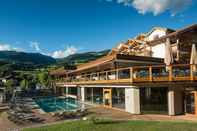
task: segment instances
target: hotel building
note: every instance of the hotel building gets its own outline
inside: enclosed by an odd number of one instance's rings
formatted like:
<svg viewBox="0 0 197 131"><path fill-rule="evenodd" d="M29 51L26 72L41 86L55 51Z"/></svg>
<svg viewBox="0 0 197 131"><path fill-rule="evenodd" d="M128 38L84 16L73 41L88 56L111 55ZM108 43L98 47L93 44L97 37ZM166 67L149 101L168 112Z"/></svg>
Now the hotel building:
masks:
<svg viewBox="0 0 197 131"><path fill-rule="evenodd" d="M157 27L152 29L150 32L141 34L134 38L120 44L111 50L109 54L101 58L84 64L78 65L76 69L72 70L58 71L53 72L50 74L56 77L56 91L64 95L73 95L82 102L95 104L96 105L101 105L107 108L119 109L132 114L143 114L147 113L156 114L176 115L183 114L192 114L197 115L197 70L196 66L197 62L197 55L195 47L197 44L197 24L177 30Z"/></svg>

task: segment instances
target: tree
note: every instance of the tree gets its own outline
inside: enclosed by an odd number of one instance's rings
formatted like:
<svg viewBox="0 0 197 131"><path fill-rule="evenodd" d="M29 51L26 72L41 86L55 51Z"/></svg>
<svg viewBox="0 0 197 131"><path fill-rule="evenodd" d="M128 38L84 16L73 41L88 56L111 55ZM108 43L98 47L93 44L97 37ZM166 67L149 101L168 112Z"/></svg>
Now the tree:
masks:
<svg viewBox="0 0 197 131"><path fill-rule="evenodd" d="M7 80L5 84L6 90L5 88L6 98L7 99L9 100L12 96L12 95L14 92L15 87L16 83L17 82L12 79L8 80Z"/></svg>
<svg viewBox="0 0 197 131"><path fill-rule="evenodd" d="M24 79L23 79L20 84L21 89L23 90L27 90L29 86L29 84L28 80Z"/></svg>
<svg viewBox="0 0 197 131"><path fill-rule="evenodd" d="M38 83L42 85L43 87L49 89L47 88L52 88L54 85L54 79L50 76L49 71L45 70L43 70L43 71L37 74L37 79Z"/></svg>
<svg viewBox="0 0 197 131"><path fill-rule="evenodd" d="M47 85L46 84L47 76L45 72L42 72L38 74L38 82L43 86Z"/></svg>
<svg viewBox="0 0 197 131"><path fill-rule="evenodd" d="M7 80L5 84L6 88L7 93L8 92L12 92L14 89L15 84L14 80L10 79L11 80Z"/></svg>

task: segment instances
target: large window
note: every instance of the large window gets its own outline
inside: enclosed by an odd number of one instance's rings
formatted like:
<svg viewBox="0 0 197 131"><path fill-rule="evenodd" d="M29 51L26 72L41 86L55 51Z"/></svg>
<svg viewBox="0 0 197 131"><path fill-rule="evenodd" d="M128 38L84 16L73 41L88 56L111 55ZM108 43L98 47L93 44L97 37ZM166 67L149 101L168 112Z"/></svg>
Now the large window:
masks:
<svg viewBox="0 0 197 131"><path fill-rule="evenodd" d="M125 109L125 89L123 88L112 88L112 107L123 109Z"/></svg>
<svg viewBox="0 0 197 131"><path fill-rule="evenodd" d="M93 88L93 103L98 104L102 104L103 102L103 88Z"/></svg>
<svg viewBox="0 0 197 131"><path fill-rule="evenodd" d="M147 113L162 114L166 114L168 113L167 102L167 94L168 88L162 87L164 88L159 87L161 88L141 88L140 90L141 112L143 113Z"/></svg>
<svg viewBox="0 0 197 131"><path fill-rule="evenodd" d="M92 88L88 88L90 87L86 88L85 89L85 101L96 104L102 104L103 102L103 88L96 87Z"/></svg>
<svg viewBox="0 0 197 131"><path fill-rule="evenodd" d="M77 88L72 87L68 88L68 94L70 94L70 95L76 95L77 96ZM65 89L66 90L66 89ZM66 91L65 91L66 92Z"/></svg>
<svg viewBox="0 0 197 131"><path fill-rule="evenodd" d="M92 104L92 92L93 88L85 88L85 101L87 102L91 102Z"/></svg>

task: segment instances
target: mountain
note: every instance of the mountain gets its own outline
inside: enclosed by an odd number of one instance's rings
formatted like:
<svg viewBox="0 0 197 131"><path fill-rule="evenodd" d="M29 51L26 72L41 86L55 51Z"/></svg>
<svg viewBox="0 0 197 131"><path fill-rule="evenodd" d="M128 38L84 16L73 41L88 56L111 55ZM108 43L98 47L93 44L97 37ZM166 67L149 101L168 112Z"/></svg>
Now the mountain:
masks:
<svg viewBox="0 0 197 131"><path fill-rule="evenodd" d="M98 58L102 57L108 54L110 50L102 50L104 51L95 52L91 52L79 53L71 55L69 55L69 56L62 59L57 59L57 64L60 65L67 65L65 64L71 65L75 65L88 62L89 61L94 60Z"/></svg>
<svg viewBox="0 0 197 131"><path fill-rule="evenodd" d="M0 51L0 62L3 63L7 63L17 65L22 65L43 66L53 64L57 63L55 62L57 61L53 58L49 56L47 56L37 53L27 53L23 52L9 51Z"/></svg>
<svg viewBox="0 0 197 131"><path fill-rule="evenodd" d="M50 65L59 67L61 66L68 67L79 64L88 62L89 61L94 60L103 56L107 55L110 50L102 50L104 51L94 52L90 52L80 53L74 54L64 58L60 59L55 59L49 56L47 56L37 53L15 52L17 51L0 51L0 68L4 69L7 68L8 68L8 70L12 69L13 70L29 70L47 66Z"/></svg>

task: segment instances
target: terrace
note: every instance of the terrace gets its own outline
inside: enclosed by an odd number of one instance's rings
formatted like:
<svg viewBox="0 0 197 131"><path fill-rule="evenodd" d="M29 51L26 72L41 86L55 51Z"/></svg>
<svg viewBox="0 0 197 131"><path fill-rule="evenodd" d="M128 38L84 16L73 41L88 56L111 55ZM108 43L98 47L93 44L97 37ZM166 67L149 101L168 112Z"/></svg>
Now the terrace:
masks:
<svg viewBox="0 0 197 131"><path fill-rule="evenodd" d="M105 71L81 75L77 75L70 77L62 78L57 80L57 84L58 86L62 86L66 84L71 85L76 84L102 84L123 83L133 83L158 82L178 82L185 81L192 82L197 80L197 69L196 65L184 64L175 64L169 66L163 65L143 66L136 66L125 68L121 68L113 70L109 70Z"/></svg>

